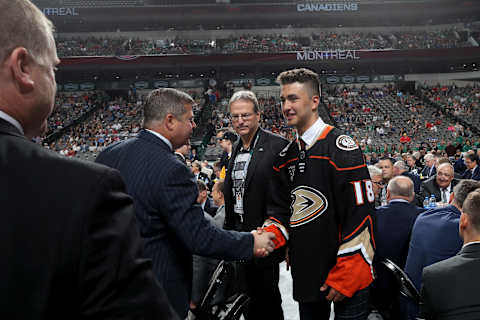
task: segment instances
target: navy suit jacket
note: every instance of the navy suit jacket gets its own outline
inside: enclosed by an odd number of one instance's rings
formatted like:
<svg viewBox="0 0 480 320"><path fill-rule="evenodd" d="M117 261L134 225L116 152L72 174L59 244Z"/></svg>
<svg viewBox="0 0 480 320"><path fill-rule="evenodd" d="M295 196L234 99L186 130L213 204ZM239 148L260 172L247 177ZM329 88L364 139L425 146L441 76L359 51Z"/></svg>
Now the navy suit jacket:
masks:
<svg viewBox="0 0 480 320"><path fill-rule="evenodd" d="M462 241L458 233L459 220L461 212L452 204L447 207L426 211L418 217L413 227L412 232L405 270L408 275L419 291L421 287L421 277L423 268L434 263L451 257L457 253L462 247Z"/></svg>
<svg viewBox="0 0 480 320"><path fill-rule="evenodd" d="M470 170L465 171L463 175L462 174L462 179L472 179L478 181L480 180L480 167L478 166L477 166L474 171L473 176L472 174L472 170L468 169Z"/></svg>
<svg viewBox="0 0 480 320"><path fill-rule="evenodd" d="M480 319L480 300L478 297L478 289L480 286L480 276L478 271L480 270L480 244L476 244L472 243L462 248L458 254L446 260L434 264L424 269L423 276L422 298L421 313L427 319L464 320L475 320Z"/></svg>
<svg viewBox="0 0 480 320"><path fill-rule="evenodd" d="M134 199L136 215L140 223L140 232L145 242L145 255L153 260L154 271L163 286L174 308L181 317L185 317L188 310L191 291L192 265L192 254L227 260L251 259L253 254L253 237L250 233L228 232L212 225L204 216L201 206L196 203L198 191L193 174L183 163L179 161L166 143L150 132L142 130L136 137L111 145L98 156L96 161L118 169L126 183L127 191Z"/></svg>

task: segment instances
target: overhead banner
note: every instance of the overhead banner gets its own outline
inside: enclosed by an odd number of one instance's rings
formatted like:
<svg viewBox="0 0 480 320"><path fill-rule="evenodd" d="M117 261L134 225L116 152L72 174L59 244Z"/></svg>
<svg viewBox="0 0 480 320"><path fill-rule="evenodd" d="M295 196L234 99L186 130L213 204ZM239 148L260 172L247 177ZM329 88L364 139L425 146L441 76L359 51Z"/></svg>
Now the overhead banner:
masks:
<svg viewBox="0 0 480 320"><path fill-rule="evenodd" d="M297 12L333 12L358 11L359 7L358 3L352 2L337 2L339 3L331 2L310 2L306 3L297 3Z"/></svg>
<svg viewBox="0 0 480 320"><path fill-rule="evenodd" d="M58 8L43 8L43 13L47 16L79 16L79 11L78 13L77 8L73 8L67 7L68 8L62 7Z"/></svg>
<svg viewBox="0 0 480 320"><path fill-rule="evenodd" d="M326 60L356 60L360 59L360 57L357 50L329 50L323 51L311 50L299 51L296 56L298 61Z"/></svg>
<svg viewBox="0 0 480 320"><path fill-rule="evenodd" d="M392 82L404 80L404 75L382 75L372 76L362 75L358 76L348 75L343 76L331 76L321 77L322 83L331 84L340 84L363 83L379 83Z"/></svg>

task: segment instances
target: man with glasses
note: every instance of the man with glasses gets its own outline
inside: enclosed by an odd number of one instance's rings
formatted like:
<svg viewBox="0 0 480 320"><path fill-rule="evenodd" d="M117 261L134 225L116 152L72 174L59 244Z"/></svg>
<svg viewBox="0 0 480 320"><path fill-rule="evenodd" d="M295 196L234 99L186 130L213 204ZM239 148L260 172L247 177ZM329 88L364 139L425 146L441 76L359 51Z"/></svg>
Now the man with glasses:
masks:
<svg viewBox="0 0 480 320"><path fill-rule="evenodd" d="M369 173L372 183L373 190L375 197L375 207L377 207L381 206L380 195L381 192L385 185L383 181L382 172L382 170L378 168L374 165L369 165L368 168Z"/></svg>
<svg viewBox="0 0 480 320"><path fill-rule="evenodd" d="M436 174L421 184L419 195L417 197L417 205L422 206L423 202L426 197L430 198L432 194L435 196L436 202L449 203L450 196L453 192L453 188L458 182L458 180L454 178L454 170L452 165L448 163L443 163L438 166L438 170Z"/></svg>
<svg viewBox="0 0 480 320"><path fill-rule="evenodd" d="M464 163L467 168L467 169L463 175L462 176L463 179L467 179L480 180L480 169L478 166L478 157L474 152L470 152L465 155Z"/></svg>
<svg viewBox="0 0 480 320"><path fill-rule="evenodd" d="M239 231L250 230L260 227L267 218L267 199L274 157L289 143L283 138L259 128L260 114L258 101L254 93L250 91L238 91L231 98L229 104L231 118L233 127L240 138L234 145L232 154L226 174L224 192L225 196L226 228ZM284 257L284 250L266 259L245 264L247 292L251 299L249 309L246 315L246 320L257 319L283 319L283 314L281 306L281 297L278 286L279 276L279 268L278 264Z"/></svg>

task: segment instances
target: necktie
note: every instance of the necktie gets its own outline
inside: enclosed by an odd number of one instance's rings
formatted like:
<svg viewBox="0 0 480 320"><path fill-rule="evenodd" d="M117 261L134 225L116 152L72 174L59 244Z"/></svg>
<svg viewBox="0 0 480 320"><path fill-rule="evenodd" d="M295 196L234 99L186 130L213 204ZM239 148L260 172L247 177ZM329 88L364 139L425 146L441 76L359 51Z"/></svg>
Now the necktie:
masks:
<svg viewBox="0 0 480 320"><path fill-rule="evenodd" d="M446 193L446 188L442 188L441 191L442 202L445 203L449 202L448 201Z"/></svg>

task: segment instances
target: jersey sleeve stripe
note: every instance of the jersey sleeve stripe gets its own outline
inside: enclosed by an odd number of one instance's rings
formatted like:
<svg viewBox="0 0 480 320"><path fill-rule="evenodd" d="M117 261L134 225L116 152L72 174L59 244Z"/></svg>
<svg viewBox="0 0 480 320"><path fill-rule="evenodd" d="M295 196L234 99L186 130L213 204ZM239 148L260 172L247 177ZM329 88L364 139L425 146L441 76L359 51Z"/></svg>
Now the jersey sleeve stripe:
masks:
<svg viewBox="0 0 480 320"><path fill-rule="evenodd" d="M334 166L337 171L344 171L355 170L363 167L367 167L365 163L361 165L351 167L339 168L329 157L323 156L317 156L311 155L313 156L309 156L309 158L316 159L322 159L327 160Z"/></svg>
<svg viewBox="0 0 480 320"><path fill-rule="evenodd" d="M279 165L278 169L282 169L284 167L288 164L290 163L298 160L298 156L297 158L294 158L287 161L283 164Z"/></svg>

